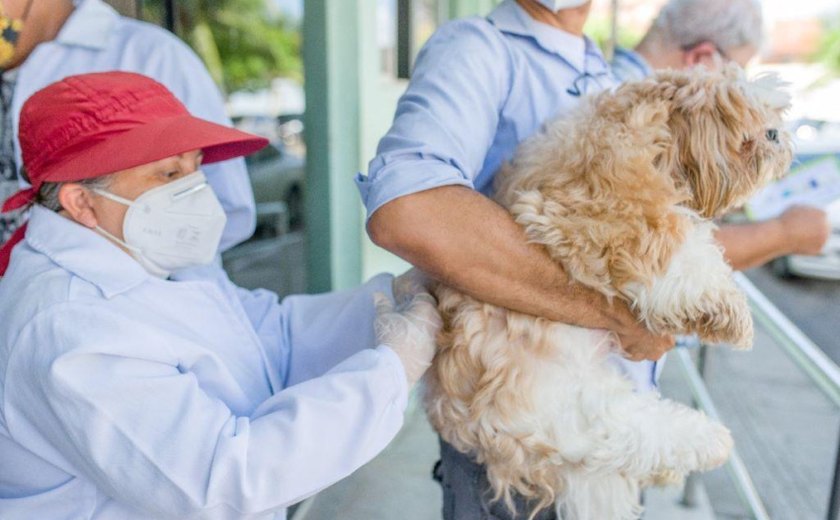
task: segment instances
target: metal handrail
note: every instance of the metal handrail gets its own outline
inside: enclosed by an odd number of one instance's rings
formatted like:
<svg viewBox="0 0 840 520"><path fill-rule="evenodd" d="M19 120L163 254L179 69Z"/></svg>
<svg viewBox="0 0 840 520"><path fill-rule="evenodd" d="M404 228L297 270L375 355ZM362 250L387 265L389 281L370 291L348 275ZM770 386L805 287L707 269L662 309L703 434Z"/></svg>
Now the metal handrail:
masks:
<svg viewBox="0 0 840 520"><path fill-rule="evenodd" d="M742 459L734 447L726 466L731 478L735 483L739 494L744 502L749 508L755 520L770 520L770 517ZM701 375L691 358L689 352L683 348L678 348L675 352L694 398L698 407L714 420L720 421L720 417Z"/></svg>
<svg viewBox="0 0 840 520"><path fill-rule="evenodd" d="M747 277L740 273L734 273L735 281L746 294L754 317L769 333L775 341L792 360L820 389L836 406L840 409L840 367L835 363L774 305ZM727 468L743 500L756 520L769 520L770 518L744 463L734 448ZM719 419L718 413L700 372L685 349L677 349L676 355L679 360L697 406L714 419ZM827 516L828 520L840 520L840 448L838 448L831 494Z"/></svg>
<svg viewBox="0 0 840 520"><path fill-rule="evenodd" d="M840 367L835 363L774 305L742 274L736 274L736 282L746 294L755 317L769 332L786 353L817 385L836 406L840 408ZM840 439L835 458L835 466L827 516L828 520L840 520Z"/></svg>
<svg viewBox="0 0 840 520"><path fill-rule="evenodd" d="M735 281L746 294L755 318L764 326L786 353L821 389L836 406L840 407L840 368L771 302L752 283L747 277L739 273L735 273Z"/></svg>

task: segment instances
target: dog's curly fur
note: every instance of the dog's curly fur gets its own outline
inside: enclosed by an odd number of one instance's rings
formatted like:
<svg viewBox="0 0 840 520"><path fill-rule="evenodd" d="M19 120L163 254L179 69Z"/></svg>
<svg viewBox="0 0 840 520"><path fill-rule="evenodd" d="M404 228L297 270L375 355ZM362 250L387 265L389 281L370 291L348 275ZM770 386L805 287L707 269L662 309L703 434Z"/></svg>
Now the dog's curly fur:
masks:
<svg viewBox="0 0 840 520"><path fill-rule="evenodd" d="M719 73L668 71L591 98L572 116L547 124L543 131L523 143L497 178L497 201L509 209L532 242L541 244L573 280L612 298L626 299L651 330L660 333L695 333L705 340L748 348L752 341L752 323L747 303L732 281L731 272L713 238L713 218L744 202L757 188L785 172L791 161L790 137L779 128L788 100L774 76L748 81L736 66ZM698 412L648 392L640 393L607 362L618 347L613 333L557 323L482 303L443 284L436 291L444 321L437 355L427 377L427 410L432 423L445 440L485 465L496 496L511 505L514 491L537 502L540 509L554 503L565 520L621 520L640 516L639 491L642 486L679 482L689 471L710 469L725 462L733 444L728 430Z"/></svg>

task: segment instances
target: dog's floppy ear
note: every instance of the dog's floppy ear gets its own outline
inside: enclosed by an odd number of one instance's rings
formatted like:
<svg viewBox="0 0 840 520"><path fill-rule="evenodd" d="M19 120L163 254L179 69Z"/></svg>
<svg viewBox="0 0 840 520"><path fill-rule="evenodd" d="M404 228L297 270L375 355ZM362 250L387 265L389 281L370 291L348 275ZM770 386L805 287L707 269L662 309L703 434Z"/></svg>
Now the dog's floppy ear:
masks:
<svg viewBox="0 0 840 520"><path fill-rule="evenodd" d="M615 161L611 174L633 190L640 189L644 192L649 190L652 196L657 193L665 195L670 203L678 204L688 198L688 191L684 189L684 184L675 174L679 159L679 150L672 131L671 122L678 93L684 96L693 96L698 104L702 101L702 95L680 90L680 85L668 82L648 80L627 84L618 89L612 101L616 107L610 107L611 115L617 122L618 135L612 136L611 151Z"/></svg>
<svg viewBox="0 0 840 520"><path fill-rule="evenodd" d="M729 209L744 193L746 186L742 186L744 174L733 159L739 155L748 156L753 143L749 143L750 135L743 130L758 124L757 116L744 90L746 83L743 72L738 67L727 67L722 73L697 69L685 72L665 71L657 74L656 78L664 92L670 96L672 109L669 124L673 142L672 149L677 155L673 164L673 174L676 185L683 187L689 194L687 205L706 218L714 218Z"/></svg>

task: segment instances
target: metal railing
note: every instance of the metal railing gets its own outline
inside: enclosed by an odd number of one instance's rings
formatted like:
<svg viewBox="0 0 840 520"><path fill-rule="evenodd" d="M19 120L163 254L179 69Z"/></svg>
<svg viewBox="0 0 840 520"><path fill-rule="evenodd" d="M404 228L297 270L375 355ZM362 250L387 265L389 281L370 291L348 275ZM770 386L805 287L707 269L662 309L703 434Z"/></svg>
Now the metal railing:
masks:
<svg viewBox="0 0 840 520"><path fill-rule="evenodd" d="M737 283L747 296L756 322L760 323L775 341L792 360L820 389L836 406L840 409L840 367L829 358L742 274L736 272L735 277ZM696 406L712 418L719 420L719 415L704 380L707 347L701 344L697 364L693 361L688 351L678 348L675 353L692 394ZM726 467L744 504L749 510L755 520L769 520L770 518L745 465L734 448ZM827 517L828 520L840 520L840 444L839 440ZM692 505L699 476L691 475L686 483L683 502L687 505Z"/></svg>

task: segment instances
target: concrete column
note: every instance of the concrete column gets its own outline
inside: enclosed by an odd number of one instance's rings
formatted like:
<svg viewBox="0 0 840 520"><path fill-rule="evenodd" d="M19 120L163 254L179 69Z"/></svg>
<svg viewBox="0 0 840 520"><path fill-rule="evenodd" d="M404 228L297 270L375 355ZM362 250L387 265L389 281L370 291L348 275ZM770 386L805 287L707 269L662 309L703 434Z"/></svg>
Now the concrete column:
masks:
<svg viewBox="0 0 840 520"><path fill-rule="evenodd" d="M367 163L374 156L376 144L390 126L397 100L407 82L381 74L377 41L377 0L304 0L303 47L307 103L306 123L307 157L307 243L308 289L313 292L352 287L366 277L381 271L399 272L408 267L405 263L370 244L364 229L364 211L352 179L357 171L366 171ZM488 14L500 0L449 0L444 13L456 17Z"/></svg>
<svg viewBox="0 0 840 520"><path fill-rule="evenodd" d="M303 29L304 39L303 49L307 103L306 117L307 161L307 191L306 208L308 287L311 293L350 287L360 282L362 269L362 217L359 197L352 180L354 173L362 168L361 144L360 140L362 124L361 110L362 72L360 64L363 37L361 30L363 17L375 18L375 0L305 0Z"/></svg>

